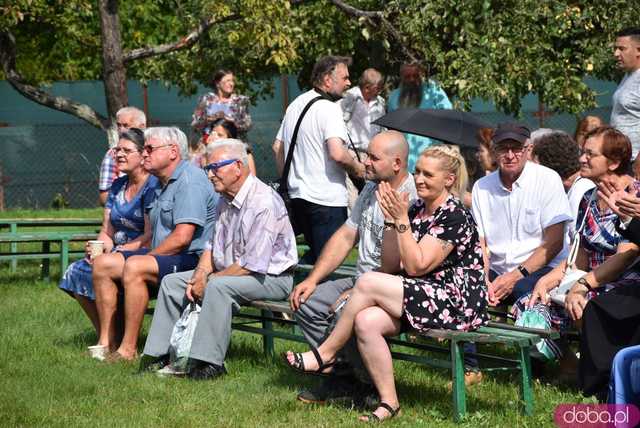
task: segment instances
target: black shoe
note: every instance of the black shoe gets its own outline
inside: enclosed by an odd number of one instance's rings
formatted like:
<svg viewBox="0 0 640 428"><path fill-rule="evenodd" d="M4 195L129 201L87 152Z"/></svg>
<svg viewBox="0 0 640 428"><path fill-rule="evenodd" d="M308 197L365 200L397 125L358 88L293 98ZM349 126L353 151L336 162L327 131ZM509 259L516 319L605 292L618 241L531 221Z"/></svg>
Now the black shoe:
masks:
<svg viewBox="0 0 640 428"><path fill-rule="evenodd" d="M222 366L197 360L191 360L189 365L191 368L187 375L190 379L197 380L207 380L216 378L226 374L226 370L222 364Z"/></svg>
<svg viewBox="0 0 640 428"><path fill-rule="evenodd" d="M163 368L170 363L170 359L168 354L159 357L155 357L148 355L144 355L141 357L140 364L138 372L141 373L150 372L154 372Z"/></svg>

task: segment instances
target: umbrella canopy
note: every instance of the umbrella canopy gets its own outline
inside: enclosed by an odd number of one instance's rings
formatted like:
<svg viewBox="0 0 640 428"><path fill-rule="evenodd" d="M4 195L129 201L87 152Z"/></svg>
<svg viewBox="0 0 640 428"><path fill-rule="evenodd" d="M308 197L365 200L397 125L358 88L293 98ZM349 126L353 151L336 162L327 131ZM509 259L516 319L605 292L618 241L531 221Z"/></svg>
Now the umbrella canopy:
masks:
<svg viewBox="0 0 640 428"><path fill-rule="evenodd" d="M454 110L440 109L399 109L383 116L372 123L391 129L408 133L429 137L460 146L478 147L478 138L477 133L480 128L494 127L491 123L484 121L471 113Z"/></svg>

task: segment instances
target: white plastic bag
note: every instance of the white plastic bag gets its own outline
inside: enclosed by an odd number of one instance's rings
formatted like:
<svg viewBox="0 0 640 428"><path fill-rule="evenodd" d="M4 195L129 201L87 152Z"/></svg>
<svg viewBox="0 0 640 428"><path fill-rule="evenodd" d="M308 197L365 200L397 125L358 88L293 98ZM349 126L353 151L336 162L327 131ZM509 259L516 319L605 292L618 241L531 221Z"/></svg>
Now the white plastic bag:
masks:
<svg viewBox="0 0 640 428"><path fill-rule="evenodd" d="M200 305L193 302L186 307L181 316L176 323L173 329L170 339L170 349L169 349L171 365L176 369L186 370L187 363L193 338L201 309Z"/></svg>

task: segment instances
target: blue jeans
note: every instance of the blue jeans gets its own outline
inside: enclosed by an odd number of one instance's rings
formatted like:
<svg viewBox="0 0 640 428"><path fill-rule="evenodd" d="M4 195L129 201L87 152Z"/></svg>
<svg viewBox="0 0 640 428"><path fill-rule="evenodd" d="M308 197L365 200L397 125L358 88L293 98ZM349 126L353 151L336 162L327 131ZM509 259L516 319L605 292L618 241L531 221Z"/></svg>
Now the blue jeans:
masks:
<svg viewBox="0 0 640 428"><path fill-rule="evenodd" d="M553 268L549 266L544 266L544 267L517 281L510 295L504 299L503 299L501 303L512 304L521 297L529 293L534 289L535 285L540 278L552 270ZM476 357L468 356L467 353L476 353L477 349L475 343L467 342L463 346L464 354L465 352L464 361L466 370L477 370L479 366ZM494 281L499 275L494 271L490 269L489 274L490 281Z"/></svg>
<svg viewBox="0 0 640 428"><path fill-rule="evenodd" d="M527 276L517 281L510 295L503 299L501 303L512 304L516 302L521 297L533 291L536 284L541 277L545 275L553 269L551 266L545 266ZM490 281L494 281L499 275L494 271L490 269L489 276Z"/></svg>
<svg viewBox="0 0 640 428"><path fill-rule="evenodd" d="M293 216L297 228L297 232L303 234L306 242L310 246L310 251L305 254L304 258L301 262L309 264L314 264L326 243L337 230L343 225L347 218L347 207L332 207L319 205L302 199L297 198L292 200Z"/></svg>

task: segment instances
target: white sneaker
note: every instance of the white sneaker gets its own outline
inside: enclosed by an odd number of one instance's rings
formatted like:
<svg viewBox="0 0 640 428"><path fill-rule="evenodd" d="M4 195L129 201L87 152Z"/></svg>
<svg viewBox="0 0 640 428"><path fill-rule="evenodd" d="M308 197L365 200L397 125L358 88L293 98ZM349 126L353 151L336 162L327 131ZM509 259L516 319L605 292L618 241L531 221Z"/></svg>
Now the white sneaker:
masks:
<svg viewBox="0 0 640 428"><path fill-rule="evenodd" d="M164 367L156 371L156 375L160 377L183 377L187 374L186 370L176 368L171 364L169 364Z"/></svg>
<svg viewBox="0 0 640 428"><path fill-rule="evenodd" d="M87 348L90 356L95 359L102 361L104 361L106 358L108 354L108 347L104 345L94 345Z"/></svg>

